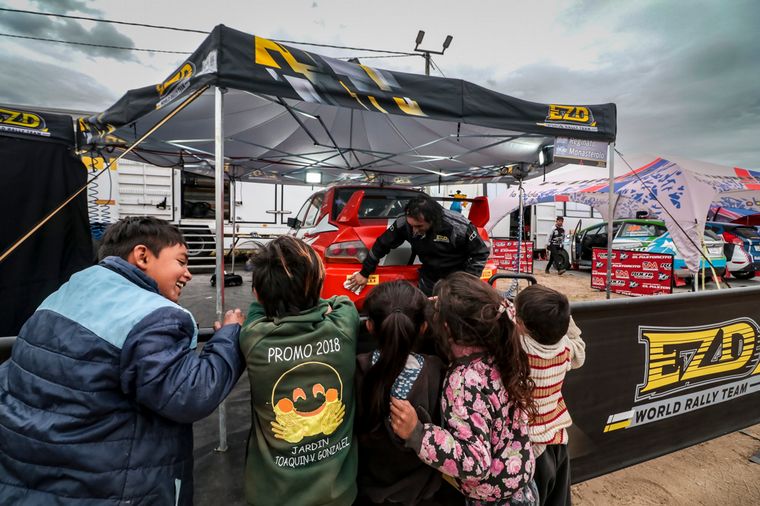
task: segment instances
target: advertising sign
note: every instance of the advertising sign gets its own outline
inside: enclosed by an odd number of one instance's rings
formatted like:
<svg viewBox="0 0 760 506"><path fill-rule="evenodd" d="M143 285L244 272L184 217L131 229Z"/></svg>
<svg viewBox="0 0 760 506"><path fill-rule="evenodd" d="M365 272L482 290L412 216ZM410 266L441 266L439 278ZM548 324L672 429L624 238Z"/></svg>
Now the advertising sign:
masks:
<svg viewBox="0 0 760 506"><path fill-rule="evenodd" d="M604 142L563 137L556 137L554 147L554 161L584 165L591 165L601 167L606 167L607 159L607 151L608 145Z"/></svg>
<svg viewBox="0 0 760 506"><path fill-rule="evenodd" d="M576 303L570 308L586 344L586 363L579 369L568 372L563 389L564 396L574 424L569 430L569 449L572 461L573 481L578 482L675 451L760 422L760 317L760 307L756 302L760 288L739 288L731 290Z"/></svg>
<svg viewBox="0 0 760 506"><path fill-rule="evenodd" d="M634 296L665 294L672 293L673 255L624 250L612 250L612 268L611 291L620 294ZM593 248L591 287L601 290L606 290L607 260L607 250L603 248Z"/></svg>
<svg viewBox="0 0 760 506"><path fill-rule="evenodd" d="M512 271L516 271L516 262L518 241L513 239L497 239L492 239L493 245L493 252L491 258L497 265L499 269ZM522 241L522 251L520 261L519 272L533 274L533 241Z"/></svg>

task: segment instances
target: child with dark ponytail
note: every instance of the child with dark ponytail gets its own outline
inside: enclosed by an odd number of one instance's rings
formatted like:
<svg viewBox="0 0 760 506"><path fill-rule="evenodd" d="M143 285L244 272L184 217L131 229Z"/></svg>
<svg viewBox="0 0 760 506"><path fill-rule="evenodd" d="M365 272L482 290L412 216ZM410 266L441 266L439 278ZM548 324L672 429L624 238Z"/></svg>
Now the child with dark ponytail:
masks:
<svg viewBox="0 0 760 506"><path fill-rule="evenodd" d="M502 300L495 290L471 274L455 273L437 283L434 292L436 298L433 325L441 344L448 352L451 363L444 382L441 401L442 427L420 419L408 401L391 399L391 428L424 462L454 479L463 494L468 505L538 505L538 494L533 478L535 461L532 454L528 428L529 419L535 412L528 359Z"/></svg>
<svg viewBox="0 0 760 506"><path fill-rule="evenodd" d="M356 376L358 414L355 431L358 436L360 457L358 478L359 496L356 504L379 504L390 503L414 505L434 495L441 484L440 474L420 461L414 452L404 447L403 442L394 435L389 425L390 397L406 400L413 409L419 409L421 416L429 420L431 415L438 419L441 382L445 369L439 358L414 352L419 336L427 329L426 314L428 299L419 289L404 280L380 284L368 295L364 307L368 314L367 329L379 345L375 351L358 355Z"/></svg>

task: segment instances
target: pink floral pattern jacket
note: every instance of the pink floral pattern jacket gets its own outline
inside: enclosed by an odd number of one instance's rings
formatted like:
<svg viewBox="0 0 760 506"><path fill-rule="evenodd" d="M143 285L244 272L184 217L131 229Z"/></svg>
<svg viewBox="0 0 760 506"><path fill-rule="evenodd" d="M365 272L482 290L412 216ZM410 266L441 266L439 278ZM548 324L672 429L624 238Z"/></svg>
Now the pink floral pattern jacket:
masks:
<svg viewBox="0 0 760 506"><path fill-rule="evenodd" d="M429 423L419 423L406 443L427 464L456 479L463 494L469 498L468 503L499 503L531 499L519 497L530 487L526 487L533 479L535 463L530 444L527 415L511 403L503 386L499 372L489 357L481 353L459 359L452 364L445 379L441 403L443 428Z"/></svg>

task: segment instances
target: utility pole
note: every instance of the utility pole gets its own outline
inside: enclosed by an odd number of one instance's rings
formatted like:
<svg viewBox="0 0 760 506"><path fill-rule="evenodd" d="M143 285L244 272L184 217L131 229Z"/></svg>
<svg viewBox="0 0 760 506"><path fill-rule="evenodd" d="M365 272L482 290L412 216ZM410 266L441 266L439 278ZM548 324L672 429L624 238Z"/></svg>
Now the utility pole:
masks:
<svg viewBox="0 0 760 506"><path fill-rule="evenodd" d="M431 54L443 55L445 51L450 45L454 37L448 34L443 44L442 51L435 51L418 48L424 37L425 33L423 30L419 30L416 39L416 43L414 51L422 54L425 60L425 75L430 76Z"/></svg>

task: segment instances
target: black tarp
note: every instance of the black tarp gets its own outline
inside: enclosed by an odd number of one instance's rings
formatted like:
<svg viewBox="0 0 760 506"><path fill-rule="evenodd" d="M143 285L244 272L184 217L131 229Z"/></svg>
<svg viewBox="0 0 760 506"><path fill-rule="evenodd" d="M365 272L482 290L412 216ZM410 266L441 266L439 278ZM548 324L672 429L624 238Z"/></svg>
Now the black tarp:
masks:
<svg viewBox="0 0 760 506"><path fill-rule="evenodd" d="M21 129L3 130L0 123L0 215L2 222L0 229L0 252L5 252L10 246L86 182L86 171L80 160L72 155L73 141L73 125L71 117L36 113L46 126L48 135L26 132ZM0 263L0 336L15 336L23 324L47 295L53 292L75 272L93 263L93 255L85 193L83 192ZM17 110L3 107L0 111Z"/></svg>
<svg viewBox="0 0 760 506"><path fill-rule="evenodd" d="M536 163L540 149L560 136L610 142L616 138L616 105L539 104L504 95L462 80L394 72L325 57L219 25L187 60L161 83L130 91L106 111L79 121L83 145L131 145L190 94L208 85L227 89L224 115L225 157L228 164L249 179L303 183L306 170L320 170L325 184L334 181L372 181L380 177L397 184L425 184L506 177L503 166L513 163ZM203 162L214 158L214 97L211 89L144 141L137 155L158 165L180 165L203 172Z"/></svg>

